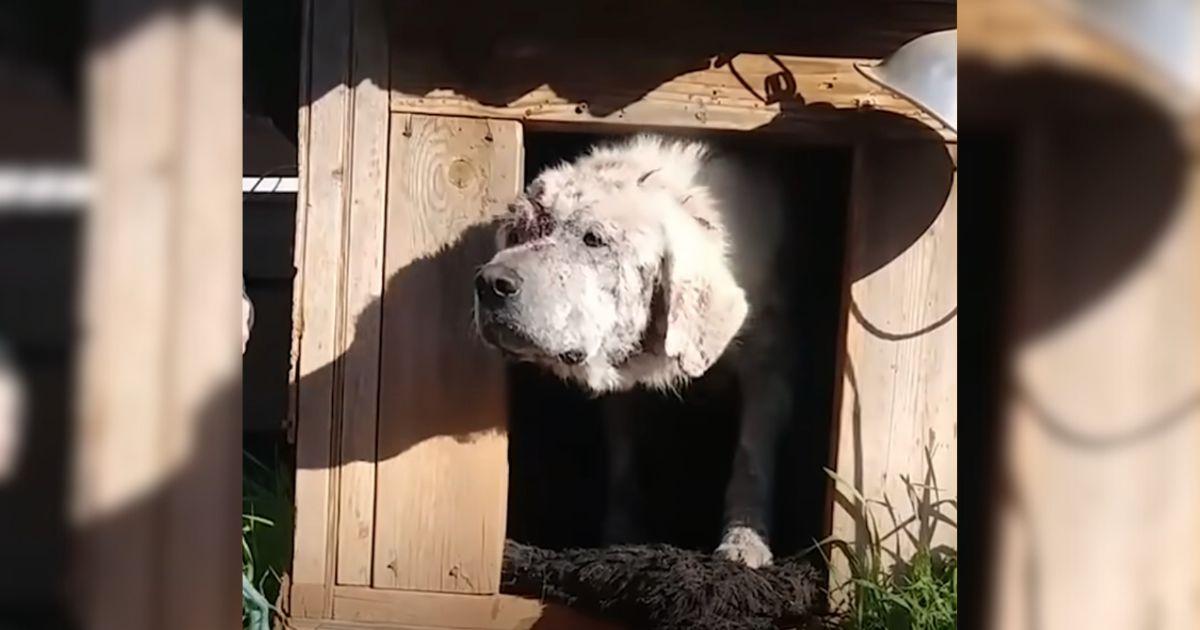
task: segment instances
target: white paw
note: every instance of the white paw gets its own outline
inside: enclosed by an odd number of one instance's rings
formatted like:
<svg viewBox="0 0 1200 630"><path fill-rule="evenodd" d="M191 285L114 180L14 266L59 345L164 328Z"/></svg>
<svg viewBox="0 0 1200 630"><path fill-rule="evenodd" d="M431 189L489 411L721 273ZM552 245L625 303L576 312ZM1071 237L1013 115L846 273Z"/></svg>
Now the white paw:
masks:
<svg viewBox="0 0 1200 630"><path fill-rule="evenodd" d="M772 555L769 547L759 534L751 528L742 526L735 526L727 529L719 546L716 551L717 556L733 561L741 563L751 568L757 568L771 564Z"/></svg>

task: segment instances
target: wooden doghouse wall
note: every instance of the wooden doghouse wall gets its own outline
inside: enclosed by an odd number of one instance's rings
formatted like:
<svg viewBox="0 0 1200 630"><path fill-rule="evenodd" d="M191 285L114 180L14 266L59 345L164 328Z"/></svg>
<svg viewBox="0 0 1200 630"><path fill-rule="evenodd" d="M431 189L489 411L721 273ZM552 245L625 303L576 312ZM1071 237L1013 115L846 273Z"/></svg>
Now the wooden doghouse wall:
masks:
<svg viewBox="0 0 1200 630"><path fill-rule="evenodd" d="M147 5L100 0L86 4L92 28L83 65L86 70L90 201L83 226L78 330L86 332L80 342L71 429L69 498L65 507L71 534L70 586L63 590L72 619L61 624L139 630L168 627L220 628L239 616L230 581L234 573L234 530L229 507L240 484L239 442L240 356L231 325L239 306L240 162L240 75L242 30L240 21L220 9L168 15L146 11Z"/></svg>
<svg viewBox="0 0 1200 630"><path fill-rule="evenodd" d="M517 122L398 114L392 116L387 225L384 308L376 488L364 488L360 495L376 490L373 586L438 592L497 593L504 540L508 477L506 426L508 405L502 360L482 343L472 343L470 284L479 260L486 260L494 246L484 227L494 213L516 197L522 185L521 125ZM354 533L370 531L370 520L355 523Z"/></svg>
<svg viewBox="0 0 1200 630"><path fill-rule="evenodd" d="M1166 629L1200 627L1197 599L1200 516L1200 462L1195 455L1200 436L1200 327L1200 170L1196 158L1195 111L1179 118L1180 86L1108 37L1084 27L1070 15L1029 0L998 3L971 1L959 5L966 24L964 111L985 142L971 160L984 168L979 190L1009 190L1011 194L973 199L971 213L1001 236L990 249L1007 264L986 272L1001 281L1003 310L990 316L1003 341L994 344L992 405L981 413L991 454L984 502L991 556L979 569L980 597L995 603L977 621L1003 630L1042 627L1132 627L1143 623ZM994 100L1017 92L1021 100Z"/></svg>
<svg viewBox="0 0 1200 630"><path fill-rule="evenodd" d="M957 508L944 500L957 500L957 199L954 148L928 142L866 142L857 147L847 234L845 354L842 359L841 404L836 423L833 468L838 478L831 486L832 536L852 543L856 554L864 551L872 532L887 537L886 548L907 559L920 541L927 549L941 545L957 548ZM834 553L831 579L837 584L848 578L846 556Z"/></svg>
<svg viewBox="0 0 1200 630"><path fill-rule="evenodd" d="M905 154L898 141L938 146L951 134L919 110L870 83L853 69L854 57L880 57L914 35L953 26L953 11L929 2L895 3L911 19L898 31L893 16L863 12L854 35L824 38L812 29L813 46L771 47L785 37L781 29L752 48L716 39L701 53L682 52L684 44L721 34L732 14L672 34L668 41L632 50L619 37L502 42L473 31L495 27L486 12L463 24L454 17L469 9L371 1L310 0L305 7L303 105L301 109L291 412L297 443L295 550L286 610L295 626L344 627L378 623L427 628L585 627L586 620L554 606L499 594L507 486L506 389L499 361L470 342L469 292L444 289L468 286L472 265L485 256L491 237L475 226L518 193L522 179L524 130L624 128L747 131L864 148L856 161L866 180ZM953 286L944 276L951 219L939 219L938 238L912 261L856 281L852 293L866 314L927 286ZM890 362L863 338L848 348L855 367L880 385L872 393L922 390L920 372L889 373ZM776 50L780 53L713 57L716 50ZM835 11L806 17L845 25L850 18ZM525 19L523 31L571 32ZM921 450L924 432L912 432L903 448ZM952 365L930 387L952 387ZM917 365L925 355L905 350L896 356ZM884 457L872 441L860 461ZM939 252L939 266L926 269L927 250ZM630 20L630 28L647 28L648 17ZM882 397L865 408L888 412ZM929 313L951 303L929 304Z"/></svg>
<svg viewBox="0 0 1200 630"><path fill-rule="evenodd" d="M292 377L297 447L295 552L286 607L293 624L325 627L384 622L410 627L514 628L550 615L570 627L587 627L575 616L534 601L497 595L504 534L507 476L503 372L497 358L456 342L469 330L468 305L457 293L438 290L447 284L467 286L486 234L471 227L514 196L521 184L521 124L514 122L388 113L387 42L377 3L313 2L307 9L307 107L302 109L295 322Z"/></svg>

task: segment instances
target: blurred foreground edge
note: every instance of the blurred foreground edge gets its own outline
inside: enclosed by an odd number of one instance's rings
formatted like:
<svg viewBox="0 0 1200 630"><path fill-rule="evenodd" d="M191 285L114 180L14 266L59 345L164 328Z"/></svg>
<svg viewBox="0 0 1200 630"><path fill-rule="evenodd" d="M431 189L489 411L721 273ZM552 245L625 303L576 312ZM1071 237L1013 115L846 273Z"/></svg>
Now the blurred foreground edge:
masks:
<svg viewBox="0 0 1200 630"><path fill-rule="evenodd" d="M81 351L70 508L74 537L71 600L79 627L122 629L234 627L240 616L237 555L240 506L240 379L237 329L240 268L241 86L241 6L235 2L161 3L148 1L92 0L90 7L92 34L86 64L90 164L95 192L84 235Z"/></svg>
<svg viewBox="0 0 1200 630"><path fill-rule="evenodd" d="M979 568L987 611L966 623L997 630L1077 628L1200 628L1200 396L1200 208L1194 159L1196 107L1183 66L1157 65L1145 38L1102 16L1144 5L1020 0L959 3L963 125L978 141L965 160L977 185L994 188L967 194L979 239L988 243L970 263L988 283L974 290L990 322L976 329L995 338L976 347L982 358L996 362L982 399L990 405L966 416L986 420L978 465L988 556ZM1173 5L1180 23L1200 24L1195 3L1143 3L1149 13Z"/></svg>

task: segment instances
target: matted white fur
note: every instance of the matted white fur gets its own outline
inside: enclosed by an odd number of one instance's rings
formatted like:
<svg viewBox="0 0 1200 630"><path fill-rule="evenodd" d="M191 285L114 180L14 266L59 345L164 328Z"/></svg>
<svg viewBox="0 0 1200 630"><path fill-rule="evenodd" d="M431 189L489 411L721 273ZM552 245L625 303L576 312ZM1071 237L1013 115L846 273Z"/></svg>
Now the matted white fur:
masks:
<svg viewBox="0 0 1200 630"><path fill-rule="evenodd" d="M24 379L13 357L11 357L5 345L0 344L0 487L17 472L24 447L27 430L27 396Z"/></svg>
<svg viewBox="0 0 1200 630"><path fill-rule="evenodd" d="M253 304L246 293L244 285L243 287L242 312L242 352L244 355L253 325L254 321L254 309Z"/></svg>

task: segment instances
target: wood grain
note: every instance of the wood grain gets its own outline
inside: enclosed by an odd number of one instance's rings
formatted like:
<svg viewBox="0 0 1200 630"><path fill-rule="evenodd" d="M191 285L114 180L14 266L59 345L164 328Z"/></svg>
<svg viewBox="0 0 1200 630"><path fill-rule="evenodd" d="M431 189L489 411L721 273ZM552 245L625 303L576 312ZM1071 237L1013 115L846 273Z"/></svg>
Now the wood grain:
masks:
<svg viewBox="0 0 1200 630"><path fill-rule="evenodd" d="M349 229L346 252L345 317L342 338L347 350L342 358L343 374L339 509L337 545L337 583L342 584L370 585L374 522L376 429L378 420L380 317L383 288L384 229L388 146L387 34L383 26L383 7L374 0L353 3L353 79Z"/></svg>
<svg viewBox="0 0 1200 630"><path fill-rule="evenodd" d="M503 550L507 495L506 387L502 363L475 336L470 322L473 271L490 257L493 248L489 231L478 227L518 193L522 180L522 129L516 122L400 114L392 119L384 305L374 579L375 587L449 592L496 593Z"/></svg>
<svg viewBox="0 0 1200 630"><path fill-rule="evenodd" d="M956 546L957 530L937 516L957 519L956 509L938 500L957 498L957 211L955 187L929 199L927 189L949 185L948 158L940 146L920 148L910 143L867 143L856 150L846 266L856 280L848 289L848 310L840 410L836 430L835 471L843 481L833 486L832 536L850 542L858 554L866 550L868 525L887 537L886 546L907 560L917 544ZM913 220L923 229L915 241L899 251L889 240L894 233L911 229ZM830 577L836 586L849 577L844 556L835 555ZM863 264L881 248L888 254L882 264ZM869 501L889 502L890 509Z"/></svg>
<svg viewBox="0 0 1200 630"><path fill-rule="evenodd" d="M331 619L290 619L289 626L295 628L354 630L382 629L425 630L452 628L466 630L615 630L621 626L582 614L562 605L509 595L469 595L387 590L342 586L327 589L323 586L300 584L292 591L309 600L319 601L326 596L325 591L332 590L334 613Z"/></svg>
<svg viewBox="0 0 1200 630"><path fill-rule="evenodd" d="M416 628L466 628L486 630L550 629L554 628L588 630L616 629L615 625L597 620L564 607L536 600L507 595L478 595L385 591L345 587L337 587L334 595L336 620L365 622L388 622Z"/></svg>
<svg viewBox="0 0 1200 630"><path fill-rule="evenodd" d="M517 71L509 86L504 79L529 60L496 58L478 74L488 77L487 92L498 96L482 102L475 94L480 91L471 81L456 79L437 52L396 48L392 54L392 111L511 119L534 123L572 123L630 125L725 130L769 130L774 132L825 137L855 122L846 112L894 113L920 123L915 127L953 139L954 134L914 105L869 81L854 68L854 64L873 60L838 58L785 56L742 53L729 60L706 59L678 64L678 70L647 88L625 84L614 78L572 81L569 74L550 84ZM563 51L555 63L562 67L596 65L637 68L645 63L632 53L608 49L600 51ZM590 94L621 106L612 111L598 111L595 103L562 94ZM903 127L876 125L886 131L904 133ZM654 63L671 65L659 56Z"/></svg>
<svg viewBox="0 0 1200 630"><path fill-rule="evenodd" d="M297 327L298 368L294 376L297 395L297 463L295 498L297 512L292 577L296 582L323 583L332 578L336 466L333 456L335 382L333 365L339 354L339 324L345 226L348 129L351 104L349 82L350 54L350 4L342 2L314 2L311 6L310 80L312 85L333 85L326 92L309 94L315 100L307 106L308 135L301 150L304 161L300 170L301 206L297 213L303 223L297 234L303 246L297 248L297 266L302 272L294 298L300 306Z"/></svg>

